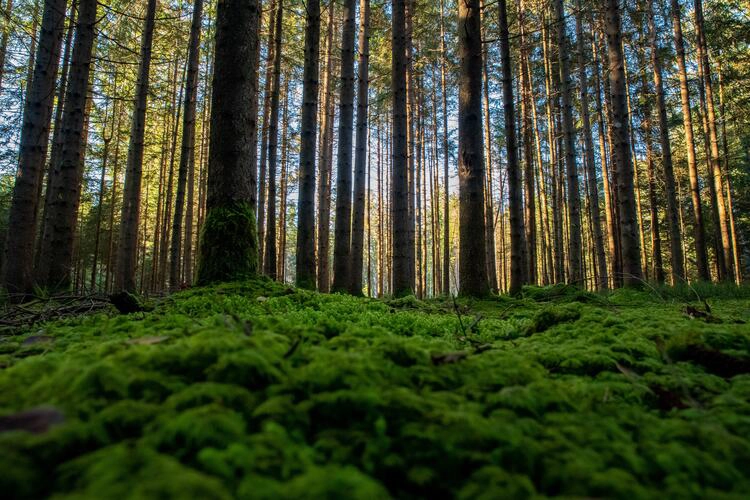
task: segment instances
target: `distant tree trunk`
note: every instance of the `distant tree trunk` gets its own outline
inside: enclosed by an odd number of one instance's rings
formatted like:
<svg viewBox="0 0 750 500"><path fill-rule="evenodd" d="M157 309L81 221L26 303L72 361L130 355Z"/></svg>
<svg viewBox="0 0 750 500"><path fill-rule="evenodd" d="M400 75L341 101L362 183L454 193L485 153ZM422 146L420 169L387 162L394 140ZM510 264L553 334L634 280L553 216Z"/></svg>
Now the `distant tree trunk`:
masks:
<svg viewBox="0 0 750 500"><path fill-rule="evenodd" d="M520 0L518 4L519 19L520 45L521 99L521 114L523 151L524 161L524 189L525 201L524 224L526 232L528 271L527 281L533 284L537 283L537 244L536 221L536 199L534 165L534 143L532 115L532 106L531 79L528 64L528 41L526 35L526 9L524 0Z"/></svg>
<svg viewBox="0 0 750 500"><path fill-rule="evenodd" d="M45 211L47 216L43 223L43 231L40 266L46 273L38 276L40 285L55 290L65 290L70 287L74 245L85 155L86 113L97 9L97 0L80 0L78 4L78 20L62 121L62 150L57 165L52 169L53 177L50 183L51 194L48 198L50 204Z"/></svg>
<svg viewBox="0 0 750 500"><path fill-rule="evenodd" d="M360 0L359 60L358 64L359 78L358 82L355 168L354 191L354 203L351 244L351 284L348 291L354 295L362 295L364 230L366 197L368 118L369 61L369 32L370 4L369 0Z"/></svg>
<svg viewBox="0 0 750 500"><path fill-rule="evenodd" d="M680 89L689 177L691 192L691 197L694 219L694 236L698 274L700 280L707 281L711 280L709 269L705 238L705 228L704 224L695 146L689 88L686 66L685 53L681 23L681 13L679 0L671 0L672 20L678 72L680 83Z"/></svg>
<svg viewBox="0 0 750 500"><path fill-rule="evenodd" d="M648 7L648 26L655 91L656 108L659 127L659 136L662 153L662 167L664 174L666 200L667 204L666 209L667 221L669 229L672 284L676 285L685 281L684 256L682 250L682 236L679 221L679 205L676 193L676 185L673 166L669 133L669 124L666 109L661 61L654 16L654 5L653 0L649 0Z"/></svg>
<svg viewBox="0 0 750 500"><path fill-rule="evenodd" d="M458 0L459 20L458 30L459 34L458 52L460 61L459 84L459 111L458 115L459 135L459 227L460 243L459 258L460 294L468 296L482 296L489 293L489 285L487 279L485 237L485 210L483 141L482 120L482 51L480 9L479 0Z"/></svg>
<svg viewBox="0 0 750 500"><path fill-rule="evenodd" d="M257 233L251 199L256 188L249 164L253 159L252 148L257 125L256 74L257 69L253 63L258 47L258 30L259 4L254 0L225 0L217 4L214 75L211 111L211 128L208 181L207 213L202 235L197 279L199 284L242 279L258 273ZM236 64L243 60L246 64Z"/></svg>
<svg viewBox="0 0 750 500"><path fill-rule="evenodd" d="M443 135L442 140L443 169L444 183L443 189L444 191L443 212L444 210L443 247L443 268L442 272L443 284L442 288L444 294L450 294L450 229L449 196L449 148L448 135L446 75L446 53L444 19L444 1L440 0L440 44L441 78L442 114Z"/></svg>
<svg viewBox="0 0 750 500"><path fill-rule="evenodd" d="M330 2L328 9L324 79L321 112L321 132L319 153L320 163L320 175L318 181L318 200L319 216L318 220L317 267L317 276L318 290L324 293L330 292L330 264L329 260L330 234L331 186L333 145L334 108L333 75L333 55L332 51L335 28L334 17L336 2Z"/></svg>
<svg viewBox="0 0 750 500"><path fill-rule="evenodd" d="M319 70L318 62L320 31L320 0L308 0L306 13L303 89L303 98L301 120L299 183L298 214L298 226L296 246L296 284L302 288L314 289L316 282L315 241L315 158L317 126L317 116L319 84L318 80ZM328 8L333 9L333 4Z"/></svg>
<svg viewBox="0 0 750 500"><path fill-rule="evenodd" d="M345 0L343 13L344 21L341 46L341 82L339 104L339 124L336 195L336 215L334 233L334 272L332 289L337 292L348 291L351 286L351 254L352 190L352 146L354 95L354 56L356 0Z"/></svg>
<svg viewBox="0 0 750 500"><path fill-rule="evenodd" d="M704 27L702 0L694 0L694 11L699 63L702 69L705 91L706 111L706 118L708 126L708 136L710 156L710 175L716 194L716 206L715 213L718 220L718 228L720 232L720 238L723 266L721 279L733 280L733 262L731 238L727 222L726 206L721 168L716 116L714 103L713 80L709 60L708 47L705 36Z"/></svg>
<svg viewBox="0 0 750 500"><path fill-rule="evenodd" d="M623 267L623 281L626 286L635 286L641 284L643 277L638 235L638 228L633 180L633 164L631 154L625 75L624 70L624 58L622 50L622 36L619 0L607 0L605 21L608 45L610 90L611 94L613 121L610 125L612 130L613 139L612 148L617 175L617 186Z"/></svg>
<svg viewBox="0 0 750 500"><path fill-rule="evenodd" d="M607 288L608 284L607 270L599 204L599 196L589 106L589 99L588 78L586 70L586 64L589 54L586 49L586 44L582 24L581 0L577 0L579 12L576 18L576 24L579 64L579 79L581 98L581 115L583 127L585 156L584 161L587 177L589 204L589 215L593 231L593 243L595 254L597 275L598 279L597 288L601 290Z"/></svg>
<svg viewBox="0 0 750 500"><path fill-rule="evenodd" d="M281 58L283 7L283 0L277 0L277 8L275 20L274 39L273 77L271 91L271 101L270 120L268 130L269 137L268 144L268 177L267 226L263 256L263 266L264 274L275 280L277 276L276 269L277 260L276 223L276 181L278 150L278 129L280 98Z"/></svg>
<svg viewBox="0 0 750 500"><path fill-rule="evenodd" d="M102 158L102 163L99 188L95 237L90 283L90 291L95 292L97 288L98 265L101 240L101 228L102 224L104 196L106 188L106 176L109 158L109 154L111 142L114 136L115 127L119 126L119 118L118 101L114 101L112 115L108 117L110 102L108 98L105 113L105 120L102 127L103 131L102 138L103 145ZM116 89L117 74L115 71L114 80ZM112 124L108 135L106 131L108 125Z"/></svg>
<svg viewBox="0 0 750 500"><path fill-rule="evenodd" d="M573 121L570 70L570 58L566 28L563 0L556 0L554 5L557 28L558 53L560 77L560 90L562 106L562 129L565 152L564 156L567 180L567 202L569 233L568 258L568 276L569 282L581 285L583 278L582 268L581 219L580 192L576 160L575 139L575 126Z"/></svg>
<svg viewBox="0 0 750 500"><path fill-rule="evenodd" d="M136 275L137 253L140 213L140 204L144 143L146 109L148 94L156 4L156 0L149 0L142 37L140 63L136 88L135 108L133 113L122 209L115 279L115 290L132 292L136 292Z"/></svg>
<svg viewBox="0 0 750 500"><path fill-rule="evenodd" d="M200 35L202 18L202 0L195 0L193 9L188 56L188 63L186 87L184 98L184 108L181 153L178 174L178 180L170 250L170 287L173 291L178 289L182 284L181 273L182 234L183 214L185 202L185 191L187 182L188 170L194 169L196 105L199 65ZM192 197L187 202L192 205Z"/></svg>
<svg viewBox="0 0 750 500"><path fill-rule="evenodd" d="M278 246L277 279L282 282L286 281L287 234L288 218L288 164L288 111L290 95L289 90L289 82L291 75L287 71L284 80L282 119L281 153L280 166L281 170L280 179L279 227Z"/></svg>
<svg viewBox="0 0 750 500"><path fill-rule="evenodd" d="M39 192L46 157L55 85L65 23L65 0L45 0L42 26L39 35L38 51L35 58L33 75L26 94L19 152L19 163L9 215L2 284L10 294L30 294L33 290L33 253L36 233Z"/></svg>
<svg viewBox="0 0 750 500"><path fill-rule="evenodd" d="M260 162L257 181L258 187L257 210L259 245L259 262L262 267L264 260L264 254L266 219L266 198L267 182L268 150L270 111L272 91L271 87L273 79L273 65L275 45L274 43L276 0L271 0L268 13L268 36L266 45L267 49L268 59L266 66L264 85L264 98L261 133ZM263 24L262 1L258 0L260 12L259 23Z"/></svg>
<svg viewBox="0 0 750 500"><path fill-rule="evenodd" d="M393 99L391 204L392 236L392 295L397 296L410 295L413 291L413 286L409 276L410 264L408 215L409 207L407 123L406 66L405 0L392 0L392 77L391 82Z"/></svg>

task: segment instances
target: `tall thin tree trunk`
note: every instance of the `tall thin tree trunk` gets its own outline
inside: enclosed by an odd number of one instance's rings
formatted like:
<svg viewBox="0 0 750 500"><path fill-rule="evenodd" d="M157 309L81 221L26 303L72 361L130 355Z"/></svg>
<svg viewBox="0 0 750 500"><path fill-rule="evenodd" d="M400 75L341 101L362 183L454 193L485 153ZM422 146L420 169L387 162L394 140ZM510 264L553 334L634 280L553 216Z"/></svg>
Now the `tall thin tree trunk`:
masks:
<svg viewBox="0 0 750 500"><path fill-rule="evenodd" d="M37 222L37 211L39 204L39 188L42 178L48 143L54 91L65 23L65 0L45 0L44 12L32 77L26 94L20 144L19 163L9 215L2 283L10 294L30 294L33 289L33 254Z"/></svg>
<svg viewBox="0 0 750 500"><path fill-rule="evenodd" d="M314 290L316 284L315 239L315 157L317 126L317 116L319 83L318 82L319 68L318 64L320 29L320 0L308 0L306 13L302 114L300 122L300 151L298 213L298 225L296 247L296 282L298 286ZM329 18L329 40L331 25L333 4L331 4ZM328 58L330 62L330 42L327 42L329 51ZM321 162L321 169L325 168Z"/></svg>
<svg viewBox="0 0 750 500"><path fill-rule="evenodd" d="M570 70L570 57L566 30L563 0L556 0L555 5L557 28L558 55L560 75L560 89L562 105L562 124L563 142L565 149L565 162L567 181L567 202L569 233L568 258L569 282L579 284L583 281L582 267L581 220L581 208L575 146L575 127L573 121Z"/></svg>
<svg viewBox="0 0 750 500"><path fill-rule="evenodd" d="M613 120L611 124L613 139L612 148L616 170L623 267L623 283L629 286L639 285L643 278L638 235L638 228L633 181L633 164L631 154L624 62L622 47L622 36L619 0L607 0L605 21L608 45L610 90L611 94Z"/></svg>
<svg viewBox="0 0 750 500"><path fill-rule="evenodd" d="M170 251L170 288L175 291L182 283L181 274L182 234L183 214L185 202L185 191L187 182L188 170L194 169L196 105L199 65L200 36L202 17L203 0L194 0L189 46L186 88L184 99L184 107L181 152L178 174L178 179ZM189 198L187 203L192 204L193 200Z"/></svg>
<svg viewBox="0 0 750 500"><path fill-rule="evenodd" d="M78 20L62 121L62 150L57 165L52 169L53 177L50 183L51 194L48 198L49 206L45 211L47 217L43 222L43 232L40 261L41 267L46 273L38 276L40 285L55 290L67 290L71 284L74 244L84 165L86 128L86 113L95 31L97 8L97 0L80 0L78 4Z"/></svg>
<svg viewBox="0 0 750 500"><path fill-rule="evenodd" d="M450 294L450 224L449 201L449 154L447 107L446 72L446 53L444 19L444 0L440 0L440 32L441 89L442 103L442 124L443 128L442 153L443 158L444 192L443 211L444 209L443 246L443 284L442 288L444 294Z"/></svg>
<svg viewBox="0 0 750 500"><path fill-rule="evenodd" d="M0 37L0 95L2 92L2 82L4 75L8 44L12 28L11 29L12 20L13 0L7 0L4 12L2 15L4 19L2 26L2 34Z"/></svg>
<svg viewBox="0 0 750 500"><path fill-rule="evenodd" d="M138 80L136 87L135 108L133 113L124 191L115 279L115 291L136 292L136 279L137 249L140 214L141 185L143 162L146 109L148 96L154 26L155 22L156 0L149 0L143 29Z"/></svg>
<svg viewBox="0 0 750 500"><path fill-rule="evenodd" d="M586 49L587 45L584 38L582 23L581 0L577 4L579 12L576 18L576 25L579 63L579 79L581 98L581 114L583 129L585 155L584 162L587 175L587 184L589 204L589 216L592 228L594 252L598 279L597 288L601 290L607 288L608 284L607 270L599 204L599 198L593 141L590 116L589 101L588 76L586 70L586 63L589 58L589 54Z"/></svg>
<svg viewBox="0 0 750 500"><path fill-rule="evenodd" d="M722 176L714 100L713 81L709 60L708 47L705 36L703 14L702 0L694 0L694 9L699 65L702 70L705 91L706 111L706 118L708 125L708 136L710 156L710 175L716 194L716 207L715 212L718 219L723 267L720 271L723 275L722 279L733 280L733 262L731 238L727 222L726 204Z"/></svg>
<svg viewBox="0 0 750 500"><path fill-rule="evenodd" d="M265 242L263 256L263 272L272 279L277 279L276 268L277 261L276 230L276 184L278 149L278 129L280 98L281 58L283 9L283 0L277 0L277 8L275 20L274 39L273 78L271 90L271 103L270 120L268 130L269 137L268 142L268 187L267 210L267 227L265 235Z"/></svg>
<svg viewBox="0 0 750 500"><path fill-rule="evenodd" d="M671 0L671 11L679 79L684 128L692 204L694 219L694 238L696 254L696 261L699 279L705 281L710 281L711 277L709 270L705 238L705 228L704 224L695 146L689 88L686 65L684 44L681 23L681 13L679 0Z"/></svg>
<svg viewBox="0 0 750 500"><path fill-rule="evenodd" d="M406 64L405 0L392 0L392 77L391 82L393 99L392 152L391 206L392 240L392 294L396 296L409 295L413 290L413 284L409 277L410 261L408 225L409 205L407 123Z"/></svg>
<svg viewBox="0 0 750 500"><path fill-rule="evenodd" d="M360 0L359 58L358 65L357 121L356 128L354 195L351 243L351 283L349 287L349 293L356 295L362 295L364 229L365 223L366 183L368 150L367 146L368 132L369 51L369 40L370 4L369 0Z"/></svg>
<svg viewBox="0 0 750 500"><path fill-rule="evenodd" d="M510 284L508 289L511 294L516 294L520 292L522 286L527 283L527 273L528 265L524 249L527 247L522 198L522 187L521 170L518 159L516 129L515 102L512 85L512 70L511 66L509 32L508 28L506 0L499 0L498 4L499 12L500 52L502 67L503 101L505 116L505 128L507 155L507 167L511 249Z"/></svg>

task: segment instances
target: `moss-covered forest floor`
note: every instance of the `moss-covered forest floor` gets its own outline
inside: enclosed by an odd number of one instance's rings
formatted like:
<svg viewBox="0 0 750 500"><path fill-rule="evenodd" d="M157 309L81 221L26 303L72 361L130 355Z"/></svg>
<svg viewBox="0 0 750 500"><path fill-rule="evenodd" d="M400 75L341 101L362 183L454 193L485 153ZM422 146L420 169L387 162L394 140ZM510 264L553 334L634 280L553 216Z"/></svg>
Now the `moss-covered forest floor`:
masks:
<svg viewBox="0 0 750 500"><path fill-rule="evenodd" d="M595 295L564 287L526 289L522 299L498 298L486 301L405 299L385 301L316 294L260 280L183 292L161 302L150 312L122 315L103 313L34 326L0 336L0 491L4 498L231 498L521 498L542 496L641 498L748 498L750 491L750 289L701 286L698 290L654 289Z"/></svg>

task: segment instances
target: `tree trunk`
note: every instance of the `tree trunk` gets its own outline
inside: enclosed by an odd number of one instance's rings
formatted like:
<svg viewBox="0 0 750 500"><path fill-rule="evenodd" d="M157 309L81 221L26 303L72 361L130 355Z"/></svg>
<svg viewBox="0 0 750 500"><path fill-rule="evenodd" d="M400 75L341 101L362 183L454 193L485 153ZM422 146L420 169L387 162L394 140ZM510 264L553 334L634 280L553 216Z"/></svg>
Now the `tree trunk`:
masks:
<svg viewBox="0 0 750 500"><path fill-rule="evenodd" d="M582 268L581 219L581 208L575 146L575 126L573 121L570 70L570 58L566 28L563 0L555 0L555 14L557 26L558 55L560 76L560 90L562 106L562 129L565 152L564 156L567 181L567 204L569 233L568 256L568 279L570 283L581 285L583 278Z"/></svg>
<svg viewBox="0 0 750 500"><path fill-rule="evenodd" d="M43 233L41 250L40 267L47 272L38 276L40 285L55 290L67 290L70 286L74 244L85 156L86 114L97 10L97 0L80 0L78 4L78 20L63 114L61 139L63 147L57 165L51 169L53 176L50 182L49 205L45 211L47 216L43 223Z"/></svg>
<svg viewBox="0 0 750 500"><path fill-rule="evenodd" d="M33 258L39 200L39 188L41 184L48 143L54 91L65 23L65 0L45 0L44 12L32 77L26 94L20 144L19 163L9 215L5 258L2 281L9 294L30 294L33 290Z"/></svg>
<svg viewBox="0 0 750 500"><path fill-rule="evenodd" d="M351 286L351 234L352 212L352 146L354 95L354 56L356 0L345 0L343 13L344 21L341 46L341 82L339 104L339 124L336 195L336 215L334 231L334 272L332 290L336 292L348 291Z"/></svg>
<svg viewBox="0 0 750 500"><path fill-rule="evenodd" d="M408 158L407 130L406 59L405 0L392 0L392 77L391 81L393 101L392 118L392 170L391 193L392 249L392 295L397 296L410 295L413 291L413 285L409 277L410 262L408 217L409 213Z"/></svg>
<svg viewBox="0 0 750 500"><path fill-rule="evenodd" d="M682 236L679 223L679 205L676 193L676 185L671 150L671 144L669 134L669 124L666 109L661 61L654 16L654 0L649 0L648 7L648 26L655 93L655 99L659 130L659 137L662 153L662 169L664 173L666 201L666 212L669 231L672 284L676 285L685 281L684 256L682 250Z"/></svg>
<svg viewBox="0 0 750 500"><path fill-rule="evenodd" d="M608 285L608 279L600 211L598 187L589 106L589 99L588 78L586 70L586 63L589 58L589 54L586 49L586 42L584 38L582 23L581 1L577 0L579 12L576 18L576 22L579 64L579 75L581 99L581 114L583 129L585 154L584 161L587 177L589 204L589 216L591 221L594 251L598 281L596 286L600 290L606 289Z"/></svg>
<svg viewBox="0 0 750 500"><path fill-rule="evenodd" d="M178 289L182 284L181 274L182 232L183 214L185 203L185 191L187 182L188 170L194 169L196 105L199 65L200 36L202 17L202 0L195 0L194 4L189 44L186 89L184 97L184 108L181 153L178 171L178 180L170 250L170 287L173 291ZM192 205L192 198L188 198L188 203Z"/></svg>
<svg viewBox="0 0 750 500"><path fill-rule="evenodd" d="M3 15L4 21L2 27L2 34L0 37L0 93L2 93L2 82L4 74L9 38L12 30L11 25L13 5L13 0L7 0L6 6Z"/></svg>
<svg viewBox="0 0 750 500"><path fill-rule="evenodd" d="M713 82L709 60L708 47L705 36L704 27L702 0L694 0L694 9L699 65L702 70L705 93L706 108L705 112L708 126L708 136L710 156L710 175L716 195L716 202L715 215L717 219L717 225L720 232L720 247L717 251L722 253L720 272L720 279L727 280L733 280L733 262L731 238L727 222L726 204L724 194L724 189L722 177L714 101Z"/></svg>
<svg viewBox="0 0 750 500"><path fill-rule="evenodd" d="M332 173L333 137L334 113L333 70L333 57L332 50L335 28L334 17L336 2L329 2L328 12L324 80L321 111L320 165L320 174L318 182L318 205L319 209L317 253L317 273L318 291L325 293L330 292L330 264L329 260L330 238L331 179ZM314 215L314 207L311 203L311 210Z"/></svg>
<svg viewBox="0 0 750 500"><path fill-rule="evenodd" d="M442 290L444 294L450 294L450 234L449 199L449 157L448 126L447 113L446 66L446 52L444 18L444 0L440 0L440 44L441 78L442 114L443 135L442 140L443 169L444 181L444 193L443 208L444 212L443 245L443 266L442 275L443 281Z"/></svg>
<svg viewBox="0 0 750 500"><path fill-rule="evenodd" d="M115 290L134 293L136 289L136 275L137 253L140 213L141 182L142 176L146 109L148 94L156 4L156 0L149 0L142 36L140 63L136 88L135 108L133 113L126 171L115 278Z"/></svg>
<svg viewBox="0 0 750 500"><path fill-rule="evenodd" d="M700 280L707 281L711 280L709 269L705 238L705 231L698 173L689 89L686 66L684 45L682 32L679 0L671 0L672 21L674 34L674 40L679 79L684 128L693 213L694 217L694 236L698 274Z"/></svg>
<svg viewBox="0 0 750 500"><path fill-rule="evenodd" d="M307 2L306 17L302 115L301 120L298 214L298 226L296 246L296 284L302 288L314 289L316 283L315 250L315 157L317 128L318 80L319 69L318 62L320 31L320 0L310 0ZM328 7L333 10L333 3Z"/></svg>
<svg viewBox="0 0 750 500"><path fill-rule="evenodd" d="M368 127L369 52L369 42L370 4L369 0L360 0L360 19L359 42L357 123L356 128L354 198L351 244L351 284L348 291L354 295L362 295L364 230L365 222L366 187L368 148L367 149Z"/></svg>
<svg viewBox="0 0 750 500"><path fill-rule="evenodd" d="M460 284L459 288L461 295L479 297L489 294L486 267L486 251L484 240L486 236L484 202L485 198L484 187L485 181L484 172L482 117L482 44L479 0L458 0L459 22L458 26L459 38L458 51L460 62L459 85L459 111L458 115L459 135L459 202L460 208L459 225L460 245L459 266ZM504 2L501 0L501 24L504 17Z"/></svg>
<svg viewBox="0 0 750 500"><path fill-rule="evenodd" d="M641 284L643 277L638 235L638 228L633 180L633 166L631 152L625 76L620 13L618 0L607 0L605 20L608 45L610 90L611 94L613 119L611 124L613 139L612 148L617 175L617 185L623 268L623 281L626 286L635 286Z"/></svg>
<svg viewBox="0 0 750 500"><path fill-rule="evenodd" d="M268 187L267 210L267 227L265 235L265 242L263 256L263 272L272 279L277 279L276 266L277 262L276 221L276 181L278 150L278 129L280 98L281 59L283 8L283 0L277 0L277 8L275 20L274 39L273 77L271 91L271 101L270 120L268 130L269 137L268 142Z"/></svg>
<svg viewBox="0 0 750 500"><path fill-rule="evenodd" d="M259 6L255 0L225 0L217 4L214 77L211 113L211 128L208 182L207 213L201 241L197 283L204 284L219 281L231 281L256 275L258 270L257 233L251 199L256 188L249 164L253 159L252 147L257 125L256 74L257 69L253 63L258 47L258 28ZM236 63L245 60L245 65Z"/></svg>

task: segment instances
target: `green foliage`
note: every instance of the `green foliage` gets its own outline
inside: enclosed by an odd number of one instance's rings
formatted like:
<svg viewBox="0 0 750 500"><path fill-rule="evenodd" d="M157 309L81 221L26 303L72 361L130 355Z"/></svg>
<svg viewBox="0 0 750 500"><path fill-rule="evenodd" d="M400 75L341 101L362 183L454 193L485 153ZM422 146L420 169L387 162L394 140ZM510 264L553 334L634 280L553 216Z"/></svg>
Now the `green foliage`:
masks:
<svg viewBox="0 0 750 500"><path fill-rule="evenodd" d="M255 223L256 217L253 209L248 203L238 202L230 202L223 206L210 208L207 213L200 240L200 256L197 274L197 282L204 285L216 282L233 281L254 277L258 271L258 235Z"/></svg>
<svg viewBox="0 0 750 500"><path fill-rule="evenodd" d="M192 290L175 295L148 312L127 316L100 315L48 324L1 342L0 416L51 404L65 414L66 422L38 435L18 431L0 432L0 491L12 498L66 497L71 498L415 498L452 496L462 498L615 497L742 498L750 491L750 374L747 370L750 310L745 290L701 289L701 300L666 289L589 294L571 287L527 288L520 298L418 301L412 297L386 302L290 289L262 278ZM711 319L686 315L686 302L703 311L703 297L710 301ZM24 346L26 338L44 334L52 341Z"/></svg>

